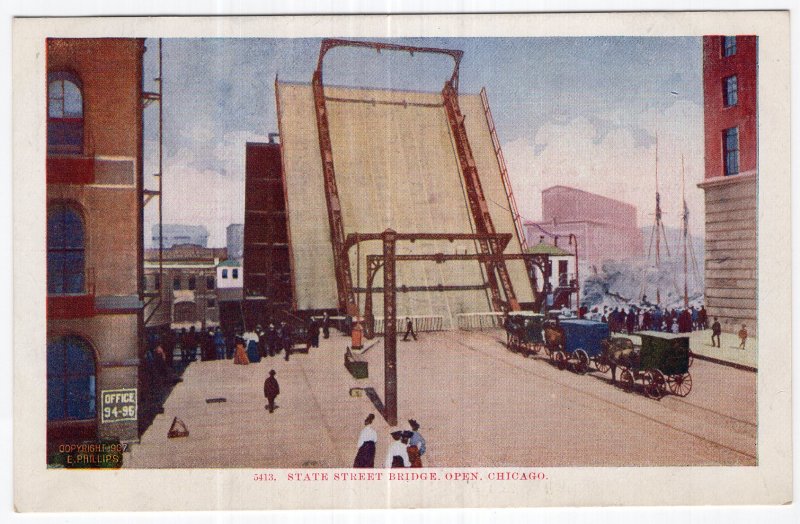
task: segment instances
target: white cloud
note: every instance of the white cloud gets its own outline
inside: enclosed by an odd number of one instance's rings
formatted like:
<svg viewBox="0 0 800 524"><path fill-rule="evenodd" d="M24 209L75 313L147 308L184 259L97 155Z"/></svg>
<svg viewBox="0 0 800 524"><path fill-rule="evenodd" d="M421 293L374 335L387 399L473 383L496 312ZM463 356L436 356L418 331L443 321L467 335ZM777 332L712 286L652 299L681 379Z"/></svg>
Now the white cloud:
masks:
<svg viewBox="0 0 800 524"><path fill-rule="evenodd" d="M245 145L247 141L257 142L268 141L266 136L239 131L232 131L223 135L219 140L204 144L197 144L195 149L183 149L164 161L163 200L163 222L206 226L209 231L208 246L223 247L226 243L226 227L232 223L244 223ZM152 226L157 223L157 210L155 205L148 205L145 210L145 236L149 245ZM200 159L214 158L210 165L223 165L225 170L198 167Z"/></svg>
<svg viewBox="0 0 800 524"><path fill-rule="evenodd" d="M703 234L704 192L695 185L702 181L704 169L703 115L701 106L691 102L679 101L663 112L649 111L631 114L624 127L613 128L600 138L603 130L585 118L577 118L565 123L548 123L540 127L534 136L521 138L503 145L511 180L522 216L537 221L541 216L541 191L553 185L567 185L633 204L638 208L638 226L650 224L653 219L655 184L655 143L644 146L637 138L635 129L647 129L652 136L658 128L658 168L662 207L665 225L679 228L681 212L681 155L685 156L686 198L690 209L691 227L695 234Z"/></svg>

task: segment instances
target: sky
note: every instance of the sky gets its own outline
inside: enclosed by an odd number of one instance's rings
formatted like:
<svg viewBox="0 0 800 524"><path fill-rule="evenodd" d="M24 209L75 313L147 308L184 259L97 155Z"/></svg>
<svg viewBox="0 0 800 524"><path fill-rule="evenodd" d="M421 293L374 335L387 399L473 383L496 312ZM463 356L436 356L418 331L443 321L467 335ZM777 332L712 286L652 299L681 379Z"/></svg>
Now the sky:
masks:
<svg viewBox="0 0 800 524"><path fill-rule="evenodd" d="M703 192L695 186L703 177L702 40L697 37L551 37L537 38L402 38L391 42L464 50L460 71L460 92L467 93L487 92L520 214L528 221L541 218L541 190L554 185L568 185L637 205L639 227L653 224L657 136L659 181L665 225L679 228L681 209L681 160L683 156L691 229L696 236L703 233ZM244 172L245 142L267 141L269 133L278 132L274 91L275 80L309 83L319 55L320 39L194 39L163 39L164 223L202 224L210 230L209 246L224 246L226 225L244 221ZM324 65L324 84L439 91L453 70L452 60L446 56L340 48L327 53ZM145 185L154 188L158 162L157 104L145 111ZM156 89L152 79L157 77L158 40L148 39L145 57L145 89ZM146 240L156 219L155 206L145 208Z"/></svg>

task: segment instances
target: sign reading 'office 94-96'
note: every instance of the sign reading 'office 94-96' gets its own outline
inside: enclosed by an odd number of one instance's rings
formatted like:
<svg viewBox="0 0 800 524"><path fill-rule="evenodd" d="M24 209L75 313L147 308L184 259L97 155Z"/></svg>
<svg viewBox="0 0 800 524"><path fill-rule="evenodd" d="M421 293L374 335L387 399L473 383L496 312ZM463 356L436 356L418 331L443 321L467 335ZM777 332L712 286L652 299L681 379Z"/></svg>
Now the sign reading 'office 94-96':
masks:
<svg viewBox="0 0 800 524"><path fill-rule="evenodd" d="M102 423L108 423L137 420L137 388L127 389L103 390L101 393L101 401L102 405L101 414L101 419Z"/></svg>

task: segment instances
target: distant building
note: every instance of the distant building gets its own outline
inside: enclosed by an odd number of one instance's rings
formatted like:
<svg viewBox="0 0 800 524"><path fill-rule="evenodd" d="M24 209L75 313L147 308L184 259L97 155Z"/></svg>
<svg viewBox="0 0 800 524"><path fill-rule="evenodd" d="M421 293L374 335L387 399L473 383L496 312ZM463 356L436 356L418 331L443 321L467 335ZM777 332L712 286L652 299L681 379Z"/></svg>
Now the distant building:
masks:
<svg viewBox="0 0 800 524"><path fill-rule="evenodd" d="M163 232L163 248L170 248L176 245L187 244L191 244L203 247L207 246L209 233L206 227L198 225L172 224L162 224ZM152 227L152 246L156 248L159 244L159 225L157 224Z"/></svg>
<svg viewBox="0 0 800 524"><path fill-rule="evenodd" d="M536 241L542 234L559 236L562 247L568 243L570 233L576 236L577 241L579 265L583 268L600 265L606 260L616 260L642 257L644 253L643 236L637 224L637 210L635 206L586 191L564 186L554 186L542 191L542 222L525 222L526 235L529 245L535 245Z"/></svg>
<svg viewBox="0 0 800 524"><path fill-rule="evenodd" d="M219 263L216 270L218 286L217 290L220 324L226 331L246 328L251 329L260 322L256 321L245 324L243 305L243 289L244 275L241 261L236 259L229 259Z"/></svg>
<svg viewBox="0 0 800 524"><path fill-rule="evenodd" d="M140 365L143 354L143 292L142 288L143 234L143 156L142 79L144 40L139 38L47 39L47 146L46 169L47 235L47 320L46 377L39 377L47 391L47 440L50 451L59 444L105 438L132 441L139 439ZM125 390L118 396L105 396L103 392ZM32 354L41 355L46 348L30 348Z"/></svg>
<svg viewBox="0 0 800 524"><path fill-rule="evenodd" d="M745 323L752 334L757 328L757 178L758 172L757 145L757 36L704 36L703 41L703 67L705 139L705 180L698 186L705 190L705 294L706 306L710 316L718 316L725 331L735 332Z"/></svg>
<svg viewBox="0 0 800 524"><path fill-rule="evenodd" d="M147 291L160 293L160 305L157 300L148 305L145 312L149 327L168 326L172 329L181 329L193 327L203 329L220 325L218 294L217 267L219 263L227 258L227 250L223 248L209 248L188 244L171 247L163 251L163 281L159 269L159 249L147 249L145 255L145 281Z"/></svg>
<svg viewBox="0 0 800 524"><path fill-rule="evenodd" d="M232 259L242 260L243 256L244 234L244 224L230 224L226 230L226 244L228 252L228 256Z"/></svg>

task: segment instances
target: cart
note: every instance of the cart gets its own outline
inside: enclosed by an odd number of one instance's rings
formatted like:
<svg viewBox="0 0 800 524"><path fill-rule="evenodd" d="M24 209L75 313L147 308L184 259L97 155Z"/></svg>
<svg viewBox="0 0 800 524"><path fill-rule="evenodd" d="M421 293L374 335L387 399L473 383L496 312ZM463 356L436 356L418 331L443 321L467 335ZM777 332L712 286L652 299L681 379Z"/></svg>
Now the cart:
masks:
<svg viewBox="0 0 800 524"><path fill-rule="evenodd" d="M543 329L544 319L543 315L525 311L509 312L505 322L505 328L507 335L507 346L510 351L517 353L521 353L527 357L538 354L544 346Z"/></svg>
<svg viewBox="0 0 800 524"><path fill-rule="evenodd" d="M559 369L569 369L578 373L584 374L589 371L591 362L603 352L604 347L603 342L607 340L610 334L608 325L602 322L580 319L570 319L566 320L552 320L546 323L544 330L546 349L552 360Z"/></svg>
<svg viewBox="0 0 800 524"><path fill-rule="evenodd" d="M676 396L686 397L692 389L692 378L689 371L691 356L689 348L689 336L684 334L674 334L650 331L635 333L641 337L642 343L640 350L631 352L617 351L609 354L611 366L621 367L620 381L625 391L633 391L637 381L639 381L645 394L650 398L661 399L668 391Z"/></svg>

